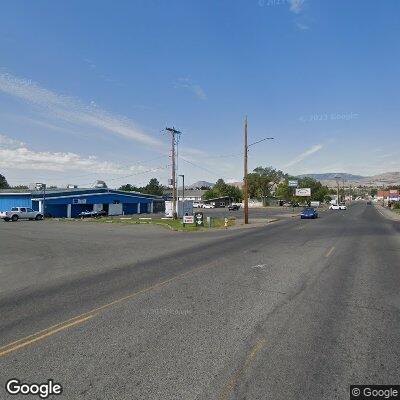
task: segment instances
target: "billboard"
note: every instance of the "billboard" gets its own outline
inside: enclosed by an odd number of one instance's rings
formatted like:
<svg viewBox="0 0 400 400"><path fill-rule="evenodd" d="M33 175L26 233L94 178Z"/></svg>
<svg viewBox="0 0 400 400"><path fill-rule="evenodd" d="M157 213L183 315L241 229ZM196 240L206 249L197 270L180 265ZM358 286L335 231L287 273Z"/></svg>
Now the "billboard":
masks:
<svg viewBox="0 0 400 400"><path fill-rule="evenodd" d="M295 194L297 196L304 197L311 196L311 188L297 188Z"/></svg>
<svg viewBox="0 0 400 400"><path fill-rule="evenodd" d="M298 180L289 180L288 182L288 186L291 187L298 187Z"/></svg>

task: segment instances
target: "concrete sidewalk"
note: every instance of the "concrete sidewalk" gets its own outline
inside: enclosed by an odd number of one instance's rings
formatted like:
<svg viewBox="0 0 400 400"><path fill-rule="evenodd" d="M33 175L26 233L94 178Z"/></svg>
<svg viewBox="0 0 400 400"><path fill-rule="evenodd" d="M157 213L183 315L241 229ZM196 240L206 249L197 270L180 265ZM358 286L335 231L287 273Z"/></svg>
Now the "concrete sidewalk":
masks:
<svg viewBox="0 0 400 400"><path fill-rule="evenodd" d="M374 205L381 214L386 218L396 221L400 221L400 213L398 213L381 205L377 204Z"/></svg>

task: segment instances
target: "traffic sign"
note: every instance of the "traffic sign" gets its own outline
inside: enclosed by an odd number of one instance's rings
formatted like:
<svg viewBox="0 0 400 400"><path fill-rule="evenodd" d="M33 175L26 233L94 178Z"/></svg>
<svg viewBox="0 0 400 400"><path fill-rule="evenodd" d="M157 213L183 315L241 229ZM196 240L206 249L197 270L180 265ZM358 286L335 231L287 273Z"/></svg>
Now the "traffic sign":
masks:
<svg viewBox="0 0 400 400"><path fill-rule="evenodd" d="M195 224L198 226L203 226L204 224L204 217L202 212L197 212L194 214Z"/></svg>

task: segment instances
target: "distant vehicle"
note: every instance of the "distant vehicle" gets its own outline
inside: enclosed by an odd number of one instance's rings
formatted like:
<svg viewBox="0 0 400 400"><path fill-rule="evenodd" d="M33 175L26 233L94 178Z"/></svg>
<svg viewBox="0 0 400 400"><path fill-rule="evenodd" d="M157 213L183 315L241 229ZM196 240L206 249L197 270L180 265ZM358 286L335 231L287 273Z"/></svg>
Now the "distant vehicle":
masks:
<svg viewBox="0 0 400 400"><path fill-rule="evenodd" d="M232 204L228 206L228 210L231 211L236 211L240 209L240 205L234 204Z"/></svg>
<svg viewBox="0 0 400 400"><path fill-rule="evenodd" d="M203 208L204 205L202 203L198 202L193 202L193 208Z"/></svg>
<svg viewBox="0 0 400 400"><path fill-rule="evenodd" d="M368 200L366 204L368 205L372 205L372 203L369 199L369 202Z"/></svg>
<svg viewBox="0 0 400 400"><path fill-rule="evenodd" d="M311 207L304 208L300 215L301 217L301 219L314 219L318 218L318 213L315 209Z"/></svg>
<svg viewBox="0 0 400 400"><path fill-rule="evenodd" d="M207 209L211 209L215 208L215 205L213 204L205 204L204 203L203 208Z"/></svg>
<svg viewBox="0 0 400 400"><path fill-rule="evenodd" d="M14 207L10 209L12 211L0 212L0 218L7 222L11 220L11 221L15 222L21 219L37 220L41 220L43 219L43 215L41 212L35 211L33 209L25 207Z"/></svg>
<svg viewBox="0 0 400 400"><path fill-rule="evenodd" d="M347 208L345 204L338 204L340 205L335 204L331 204L329 208L329 209L334 210L346 210Z"/></svg>
<svg viewBox="0 0 400 400"><path fill-rule="evenodd" d="M281 205L284 207L290 207L293 205L289 202L285 202Z"/></svg>
<svg viewBox="0 0 400 400"><path fill-rule="evenodd" d="M79 214L78 213L78 217L83 218L94 218L98 217L107 216L107 212L103 210L98 210L100 211L84 211Z"/></svg>

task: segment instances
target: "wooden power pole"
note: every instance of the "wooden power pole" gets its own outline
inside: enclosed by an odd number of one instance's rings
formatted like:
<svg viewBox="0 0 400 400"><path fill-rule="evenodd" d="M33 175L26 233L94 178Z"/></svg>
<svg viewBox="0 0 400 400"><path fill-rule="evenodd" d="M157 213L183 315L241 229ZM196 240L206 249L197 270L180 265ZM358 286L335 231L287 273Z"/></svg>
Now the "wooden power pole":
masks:
<svg viewBox="0 0 400 400"><path fill-rule="evenodd" d="M247 224L249 223L248 197L248 144L247 123L247 116L245 117L244 134L244 174L243 183L244 205L244 223Z"/></svg>
<svg viewBox="0 0 400 400"><path fill-rule="evenodd" d="M171 148L172 170L172 174L171 178L172 178L173 211L173 218L177 220L177 214L176 210L177 198L176 177L176 154L175 150L176 142L176 135L182 133L174 128L166 128L166 131L170 133L171 135Z"/></svg>

